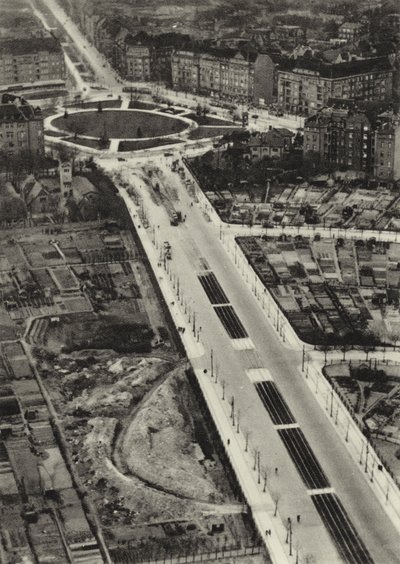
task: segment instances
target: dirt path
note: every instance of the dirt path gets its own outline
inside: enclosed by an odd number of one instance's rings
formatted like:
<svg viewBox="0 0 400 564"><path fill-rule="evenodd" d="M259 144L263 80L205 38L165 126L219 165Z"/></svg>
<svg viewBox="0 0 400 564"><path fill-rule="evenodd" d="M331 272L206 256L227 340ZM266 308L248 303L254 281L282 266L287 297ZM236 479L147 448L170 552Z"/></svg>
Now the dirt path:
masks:
<svg viewBox="0 0 400 564"><path fill-rule="evenodd" d="M184 369L187 361L181 361L172 368L167 369L158 379L155 385L145 394L141 400L132 411L129 417L125 422L123 427L114 438L114 442L112 446L112 459L108 461L108 465L112 465L117 473L126 481L138 481L145 486L162 494L170 496L182 500L193 502L205 512L223 514L241 513L246 511L243 504L228 503L224 504L218 503L209 503L194 497L182 494L149 480L127 468L124 458L123 451L123 444L127 433L130 427L133 423L137 415L141 410L157 391L166 381L168 378L172 378Z"/></svg>
<svg viewBox="0 0 400 564"><path fill-rule="evenodd" d="M112 460L117 469L123 474L126 475L132 474L130 470L127 467L123 458L123 444L127 431L132 424L136 416L146 403L151 399L154 394L164 383L170 376L172 377L176 373L181 371L186 366L186 361L180 361L173 368L169 367L167 369L158 379L154 386L146 393L130 413L129 417L125 420L124 425L120 432L114 438L114 442L112 446Z"/></svg>

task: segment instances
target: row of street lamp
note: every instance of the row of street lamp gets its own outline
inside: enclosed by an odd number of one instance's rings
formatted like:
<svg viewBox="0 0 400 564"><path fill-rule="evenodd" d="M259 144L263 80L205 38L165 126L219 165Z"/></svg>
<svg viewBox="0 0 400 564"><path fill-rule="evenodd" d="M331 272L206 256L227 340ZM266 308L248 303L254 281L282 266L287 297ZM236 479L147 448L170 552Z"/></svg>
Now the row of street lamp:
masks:
<svg viewBox="0 0 400 564"><path fill-rule="evenodd" d="M159 226L149 225L142 200L138 203L142 218L142 222L151 228L152 238L152 242L156 249L160 251L159 266L163 266L164 270L168 276L179 305L182 307L194 338L199 342L202 329L198 324L196 312L186 299L183 292L179 277L173 271L171 267L170 260L165 259L165 254L159 241ZM237 434L243 433L245 441L244 450L247 453L250 449L250 439L251 433L248 431L243 431L241 427L241 415L240 410L235 405L235 396L233 395L229 398L230 412L229 418ZM262 465L261 460L261 453L258 447L251 448L254 459L253 469L257 476L257 482L262 488L263 493L267 493L268 478L271 468ZM222 390L222 400L227 401L226 380L219 380L218 366L215 360L214 350L211 347L210 354L210 376L215 383L220 383ZM293 532L291 526L289 527L286 541L289 545L289 555L293 557ZM276 328L282 336L283 324L277 309L276 324ZM276 494L273 498L275 503L274 514L277 518L280 495ZM299 542L296 551L296 564L299 564ZM279 470L275 467L275 476ZM204 373L209 372L205 368ZM287 523L291 523L290 518Z"/></svg>

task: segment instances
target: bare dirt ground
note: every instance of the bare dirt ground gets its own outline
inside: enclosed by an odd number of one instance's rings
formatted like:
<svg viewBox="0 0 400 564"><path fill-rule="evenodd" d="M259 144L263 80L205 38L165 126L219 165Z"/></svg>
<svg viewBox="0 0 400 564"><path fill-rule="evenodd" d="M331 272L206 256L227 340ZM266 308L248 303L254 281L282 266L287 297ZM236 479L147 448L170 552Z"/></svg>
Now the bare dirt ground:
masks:
<svg viewBox="0 0 400 564"><path fill-rule="evenodd" d="M133 546L145 557L158 551L173 551L185 547L204 552L215 550L215 546L234 547L251 543L251 530L243 506L235 498L185 372L186 363L175 354L167 351L145 355L130 354L122 355L109 350L83 350L40 361L46 384L56 408L61 415L76 468L96 507L111 551L128 542L127 555ZM211 533L214 524L223 525L218 533Z"/></svg>

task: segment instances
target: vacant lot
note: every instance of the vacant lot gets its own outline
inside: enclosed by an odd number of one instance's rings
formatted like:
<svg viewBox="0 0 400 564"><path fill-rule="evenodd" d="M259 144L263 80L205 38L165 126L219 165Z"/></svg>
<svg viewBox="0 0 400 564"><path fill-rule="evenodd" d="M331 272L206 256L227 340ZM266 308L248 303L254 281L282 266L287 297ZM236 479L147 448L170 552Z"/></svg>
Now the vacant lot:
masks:
<svg viewBox="0 0 400 564"><path fill-rule="evenodd" d="M174 354L120 355L112 351L86 350L58 357L43 364L46 385L61 416L76 468L97 508L108 545L112 547L118 543L121 547L114 555L116 562L123 562L133 548L142 558L151 551L176 554L183 550L207 552L247 545L252 530L242 505L236 501L220 458L219 445L203 417L199 405L184 371L185 363ZM222 528L211 535L213 523Z"/></svg>

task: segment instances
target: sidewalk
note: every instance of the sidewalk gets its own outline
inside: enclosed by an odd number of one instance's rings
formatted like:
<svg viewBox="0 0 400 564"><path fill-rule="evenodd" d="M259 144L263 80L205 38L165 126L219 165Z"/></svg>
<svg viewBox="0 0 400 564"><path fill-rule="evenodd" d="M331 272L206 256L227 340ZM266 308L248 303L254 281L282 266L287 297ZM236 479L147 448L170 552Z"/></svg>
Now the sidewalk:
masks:
<svg viewBox="0 0 400 564"><path fill-rule="evenodd" d="M347 449L371 489L374 493L396 529L400 533L400 492L394 480L383 466L381 461L355 421L350 414L335 390L322 373L323 360L310 360L308 357L303 374L310 389L340 438L344 442ZM314 353L309 356L314 357Z"/></svg>
<svg viewBox="0 0 400 564"><path fill-rule="evenodd" d="M136 229L144 248L153 270L157 277L158 283L173 319L176 327L185 327L185 331L181 336L184 345L189 359L194 359L204 356L205 351L203 345L194 337L176 293L174 292L170 278L163 266L159 266L159 252L155 247L152 242L148 232L144 227L137 212L138 211L125 189L119 188L119 194L124 200Z"/></svg>
<svg viewBox="0 0 400 564"><path fill-rule="evenodd" d="M286 552L284 547L288 550L284 540L286 533L286 529L279 518L274 517L275 505L268 491L262 493L262 485L258 484L256 478L257 472L251 471L250 453L248 452L246 457L244 441L242 434L238 434L235 427L231 424L227 410L229 403L220 399L216 387L208 373L204 375L204 371L196 370L196 375L211 414L220 434L223 443L227 445L225 449L248 503L252 509L253 518L268 549L272 560L276 564L283 564L290 561L290 557ZM267 530L271 530L271 534L265 535Z"/></svg>
<svg viewBox="0 0 400 564"><path fill-rule="evenodd" d="M286 529L279 518L274 518L275 504L268 492L262 494L262 485L258 484L254 474L251 470L252 462L250 452L245 458L244 445L240 445L239 440L243 441L243 435L238 435L230 424L229 416L224 410L226 406L221 405L215 385L210 381L210 377L205 375L203 368L198 368L199 364L209 366L203 345L195 337L192 332L192 328L174 291L170 277L162 266L159 266L159 253L151 238L149 230L144 228L136 207L125 189L120 188L119 192L126 204L153 269L157 276L161 290L177 327L185 327L185 331L181 336L188 357L196 366L195 373L199 382L213 418L221 437L230 438L230 449L228 455L251 510L257 526L265 544L270 552L270 556L274 564L284 564L291 561L290 556L284 551L290 549L285 544ZM271 530L271 535L266 535L265 530Z"/></svg>

